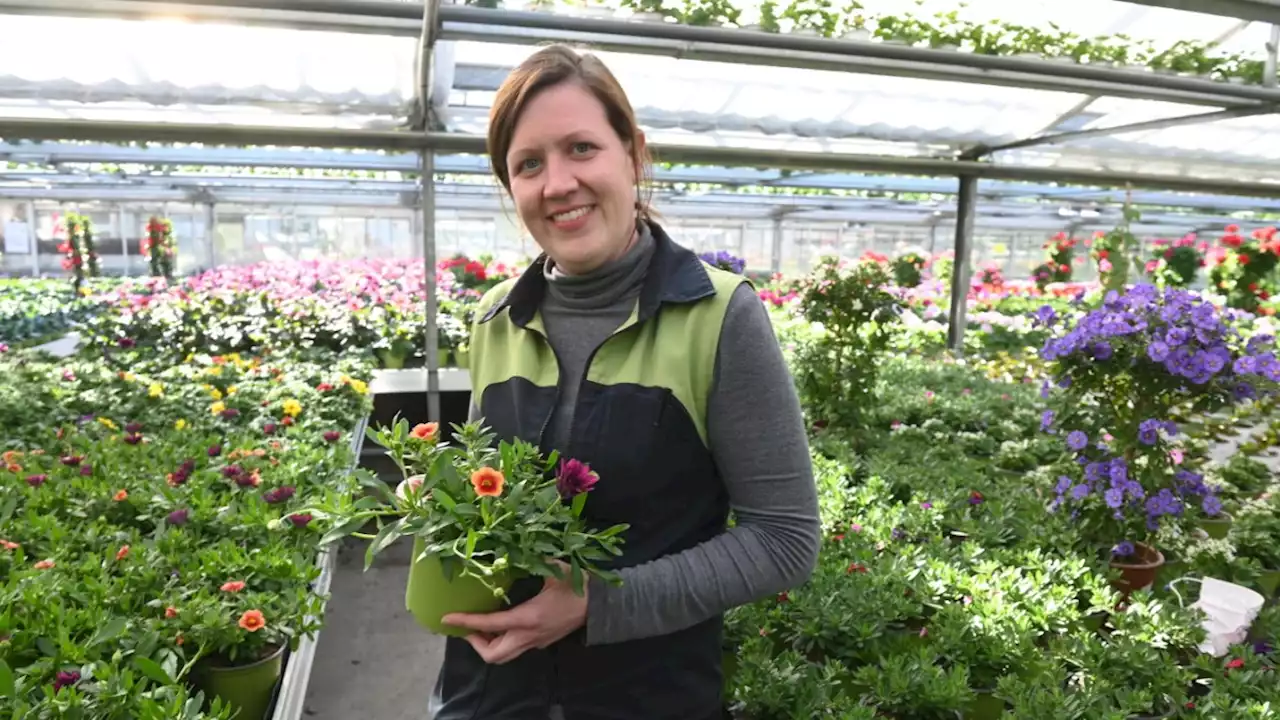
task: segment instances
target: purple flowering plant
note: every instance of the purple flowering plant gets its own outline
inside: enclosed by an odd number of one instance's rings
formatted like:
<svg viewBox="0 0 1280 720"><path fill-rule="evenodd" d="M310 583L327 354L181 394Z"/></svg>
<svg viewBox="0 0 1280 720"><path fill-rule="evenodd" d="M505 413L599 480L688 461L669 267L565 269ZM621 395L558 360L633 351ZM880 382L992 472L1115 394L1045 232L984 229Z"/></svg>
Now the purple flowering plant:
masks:
<svg viewBox="0 0 1280 720"><path fill-rule="evenodd" d="M1056 476L1051 511L1069 511L1088 539L1111 547L1115 557L1133 555L1133 542L1149 540L1164 522L1190 522L1222 512L1222 502L1202 475L1183 465L1182 431L1172 417L1212 412L1272 393L1280 373L1271 337L1257 336L1245 341L1233 325L1232 312L1224 313L1195 293L1175 288L1162 291L1147 283L1123 291L1108 291L1099 305L1072 318L1063 318L1049 305L1034 312L1035 323L1053 331L1040 353L1050 375L1040 394L1050 401L1041 418L1041 430L1060 436L1068 456Z"/></svg>
<svg viewBox="0 0 1280 720"><path fill-rule="evenodd" d="M737 274L743 274L746 264L745 259L736 256L726 251L721 250L713 252L704 252L698 257L711 266Z"/></svg>
<svg viewBox="0 0 1280 720"><path fill-rule="evenodd" d="M626 523L597 528L585 510L591 493L601 478L586 463L551 452L544 455L537 446L520 439L500 440L478 420L454 426L453 440L442 439L437 423L422 424L411 430L406 420L397 418L387 427L368 427L367 437L384 448L404 476L394 493L381 479L359 470L354 474L370 492L363 497L327 498L323 503L300 509L327 530L321 546L349 535L371 541L366 549L365 566L400 537L422 540L423 547L416 560L437 557L446 578L471 577L503 599L514 578L533 576L564 578L566 573L575 591L581 594L588 575L617 585L621 578L606 566L611 557L620 555ZM377 525L376 535L358 532L371 522Z"/></svg>

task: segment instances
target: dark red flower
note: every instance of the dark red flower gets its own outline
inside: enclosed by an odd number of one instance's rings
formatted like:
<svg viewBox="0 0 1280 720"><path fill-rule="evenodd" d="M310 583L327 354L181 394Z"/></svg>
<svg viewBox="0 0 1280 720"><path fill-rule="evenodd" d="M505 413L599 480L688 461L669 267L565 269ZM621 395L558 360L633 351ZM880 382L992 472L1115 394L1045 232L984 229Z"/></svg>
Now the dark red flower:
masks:
<svg viewBox="0 0 1280 720"><path fill-rule="evenodd" d="M46 482L48 478L48 476L44 474L34 474L26 477L26 481L28 485L34 488L38 488Z"/></svg>
<svg viewBox="0 0 1280 720"><path fill-rule="evenodd" d="M562 497L569 498L591 490L599 479L598 475L591 470L589 466L576 459L562 459L556 477L556 485Z"/></svg>
<svg viewBox="0 0 1280 720"><path fill-rule="evenodd" d="M288 519L295 527L302 528L307 526L311 522L313 518L310 513L297 513L289 516Z"/></svg>
<svg viewBox="0 0 1280 720"><path fill-rule="evenodd" d="M68 686L74 685L80 681L81 677L80 672L72 670L73 671L59 671L56 675L54 686L55 693Z"/></svg>

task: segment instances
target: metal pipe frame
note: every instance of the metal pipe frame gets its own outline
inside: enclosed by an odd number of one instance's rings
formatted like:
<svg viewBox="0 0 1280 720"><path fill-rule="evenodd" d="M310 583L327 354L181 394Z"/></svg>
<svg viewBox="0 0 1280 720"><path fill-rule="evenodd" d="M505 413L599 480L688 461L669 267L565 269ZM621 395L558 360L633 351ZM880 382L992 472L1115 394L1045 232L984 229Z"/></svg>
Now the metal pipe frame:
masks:
<svg viewBox="0 0 1280 720"><path fill-rule="evenodd" d="M599 48L664 54L677 57L775 66L830 69L1048 89L1068 92L1225 106L1280 102L1280 89L1218 82L1210 79L1036 58L992 56L887 43L837 39L739 29L495 9L461 5L441 5L437 19L441 31L436 39L468 39L531 44L548 40L587 41ZM0 12L135 18L182 15L195 20L240 22L418 36L425 12L423 3L383 0L236 0L226 3L215 0L185 0L159 3L153 0L0 0Z"/></svg>
<svg viewBox="0 0 1280 720"><path fill-rule="evenodd" d="M1274 0L1121 0L1134 4L1230 17L1246 20L1273 23L1280 23L1280 1Z"/></svg>
<svg viewBox="0 0 1280 720"><path fill-rule="evenodd" d="M1185 126L1203 124L1232 119L1270 114L1280 112L1280 105L1267 105L1252 107L1240 107L1205 113L1146 121L1114 126L1041 135L995 146L980 145L961 153L960 158L968 160L975 160L983 156L998 152L1021 148L1062 143L1089 138L1105 137L1135 132L1153 131Z"/></svg>
<svg viewBox="0 0 1280 720"><path fill-rule="evenodd" d="M1154 189L1267 198L1280 197L1280 184L1257 183L1167 175L1132 174L1069 168L1020 166L935 158L837 154L737 147L687 146L657 143L653 147L656 161L681 164L756 167L802 170L855 171L941 177L953 177L966 174L991 179L1117 187L1127 185ZM286 148L378 148L392 150L430 149L439 154L485 154L485 137L453 133L218 125L0 118L0 137L9 142L21 139L41 140L136 141L282 146Z"/></svg>
<svg viewBox="0 0 1280 720"><path fill-rule="evenodd" d="M419 152L420 162L418 195L419 221L425 270L424 274L425 346L424 370L426 374L428 420L434 422L441 421L436 285L435 206L435 154L430 146L422 146ZM421 33L418 48L417 82L415 86L415 110L414 129L424 135L431 127L431 85L432 61L437 34L437 14L440 8L439 0L427 0L422 6Z"/></svg>
<svg viewBox="0 0 1280 720"><path fill-rule="evenodd" d="M971 251L978 192L978 177L971 175L961 175L959 179L959 190L955 223L954 260L951 279L947 345L955 354L963 353L963 337L966 324L967 299L971 273Z"/></svg>

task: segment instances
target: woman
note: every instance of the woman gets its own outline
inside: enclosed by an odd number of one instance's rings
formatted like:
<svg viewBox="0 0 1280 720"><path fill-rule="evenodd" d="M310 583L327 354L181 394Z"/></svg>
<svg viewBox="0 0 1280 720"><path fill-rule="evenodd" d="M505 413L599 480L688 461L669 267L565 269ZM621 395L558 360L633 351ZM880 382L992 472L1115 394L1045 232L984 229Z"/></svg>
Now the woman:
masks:
<svg viewBox="0 0 1280 720"><path fill-rule="evenodd" d="M472 411L500 437L524 439L588 463L599 476L584 512L594 524L629 523L621 556L611 565L623 577L621 587L590 581L583 597L555 580L513 589L514 607L488 615L450 615L445 622L477 631L464 639L450 638L433 702L435 720L713 720L722 711L722 615L727 610L802 584L813 569L820 541L816 493L798 398L766 312L751 286L740 276L713 269L676 243L653 221L643 190L647 166L645 140L622 88L598 59L559 45L539 49L505 80L492 107L488 140L492 169L514 202L520 220L545 252L520 276L493 289L481 301L473 328ZM726 528L731 508L736 526Z"/></svg>

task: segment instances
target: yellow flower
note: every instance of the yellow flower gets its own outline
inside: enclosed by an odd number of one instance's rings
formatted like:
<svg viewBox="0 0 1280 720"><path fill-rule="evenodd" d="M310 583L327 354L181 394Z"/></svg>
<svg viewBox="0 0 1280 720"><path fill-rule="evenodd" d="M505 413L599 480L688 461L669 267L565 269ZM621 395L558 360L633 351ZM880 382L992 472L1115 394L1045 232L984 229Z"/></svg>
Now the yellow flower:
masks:
<svg viewBox="0 0 1280 720"><path fill-rule="evenodd" d="M233 385L227 388L226 393L227 396L231 396L237 392L237 387Z"/></svg>
<svg viewBox="0 0 1280 720"><path fill-rule="evenodd" d="M223 393L218 389L214 387L206 385L206 386L211 396L214 400L221 400L223 397Z"/></svg>
<svg viewBox="0 0 1280 720"><path fill-rule="evenodd" d="M152 398L158 398L163 396L163 387L160 383L152 382L149 387L149 396Z"/></svg>
<svg viewBox="0 0 1280 720"><path fill-rule="evenodd" d="M98 420L99 423L111 430L118 430L118 426L110 419L105 417L99 417Z"/></svg>
<svg viewBox="0 0 1280 720"><path fill-rule="evenodd" d="M210 367L206 369L206 374L216 377L222 375L222 366L215 365Z"/></svg>
<svg viewBox="0 0 1280 720"><path fill-rule="evenodd" d="M350 385L357 394L363 395L367 394L368 390L367 384L363 381L354 379L350 381Z"/></svg>
<svg viewBox="0 0 1280 720"><path fill-rule="evenodd" d="M83 296L89 296L91 292L90 288L86 287L82 287L81 289L80 287L80 294Z"/></svg>
<svg viewBox="0 0 1280 720"><path fill-rule="evenodd" d="M175 430L182 430L186 428L187 422L183 419L178 419L174 426Z"/></svg>
<svg viewBox="0 0 1280 720"><path fill-rule="evenodd" d="M121 376L121 379L127 382L132 382L136 377L133 373L125 371Z"/></svg>
<svg viewBox="0 0 1280 720"><path fill-rule="evenodd" d="M300 403L294 399L290 399L283 402L283 412L287 415L294 417L301 413L302 407Z"/></svg>
<svg viewBox="0 0 1280 720"><path fill-rule="evenodd" d="M225 404L219 401L212 404L210 408L210 414L217 415L223 412L226 408Z"/></svg>

